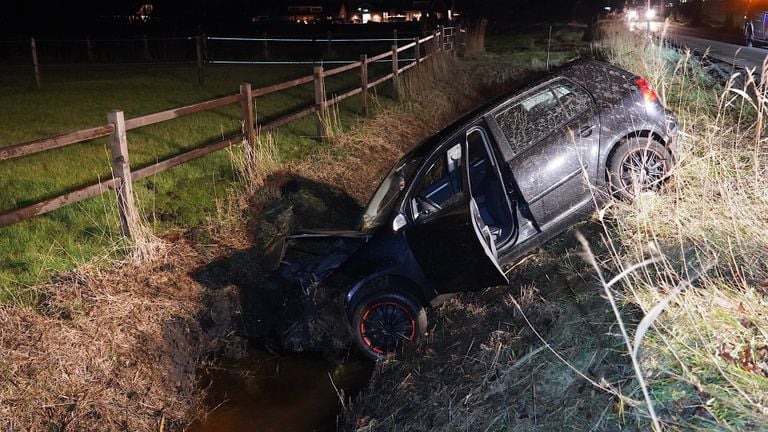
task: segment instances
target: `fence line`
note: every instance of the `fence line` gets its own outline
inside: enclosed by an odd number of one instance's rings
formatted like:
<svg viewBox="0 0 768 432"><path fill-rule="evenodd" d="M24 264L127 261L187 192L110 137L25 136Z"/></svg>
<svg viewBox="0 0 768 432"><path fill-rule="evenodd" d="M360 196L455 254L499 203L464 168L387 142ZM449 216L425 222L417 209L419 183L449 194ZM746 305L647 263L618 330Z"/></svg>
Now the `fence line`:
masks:
<svg viewBox="0 0 768 432"><path fill-rule="evenodd" d="M106 136L110 138L114 178L103 181L0 215L0 227L7 226L113 190L117 191L122 232L127 236L131 235L129 221L135 220L132 187L133 182L239 143L246 139L252 139L256 130L268 131L313 114L318 114L316 120L319 139L325 136L322 114L328 107L356 95L361 94L362 113L368 114L368 91L372 88L392 78L394 88L393 95L397 98L400 74L443 50L445 37L437 33L421 39L415 38L412 43L399 47L394 43L391 50L369 58L362 54L359 61L330 70L316 65L312 75L252 90L250 83L241 84L239 93L126 120L122 111L113 111L107 114L108 123L102 126L76 131L52 137L0 148L0 161L13 159ZM130 170L127 131L193 114L238 103L245 131L136 170ZM314 85L315 103L300 108L264 124L256 124L253 107L255 98L310 83ZM327 99L324 78L360 68L361 86ZM391 56L392 72L374 81L368 81L368 64ZM415 49L415 59L409 59L408 65L400 67L398 53L411 48ZM421 57L421 45L433 40L433 51Z"/></svg>
<svg viewBox="0 0 768 432"><path fill-rule="evenodd" d="M244 41L267 42L311 42L324 43L335 42L344 43L367 42L395 42L407 40L411 38L347 38L345 39L321 36L316 37L308 38L281 38L269 37L257 38L235 37L207 37L206 40L221 41Z"/></svg>

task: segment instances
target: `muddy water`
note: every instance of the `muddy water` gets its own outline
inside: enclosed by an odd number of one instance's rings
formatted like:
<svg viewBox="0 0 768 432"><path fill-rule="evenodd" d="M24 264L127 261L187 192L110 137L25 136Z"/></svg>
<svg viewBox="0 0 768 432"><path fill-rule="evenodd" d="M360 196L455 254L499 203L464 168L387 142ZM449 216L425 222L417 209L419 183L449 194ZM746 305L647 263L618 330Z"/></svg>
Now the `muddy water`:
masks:
<svg viewBox="0 0 768 432"><path fill-rule="evenodd" d="M340 410L340 400L336 388L348 398L357 394L367 382L373 370L373 362L361 359L350 359L343 363L335 363L311 356L290 354L279 355L252 349L244 359L226 362L203 372L200 381L202 386L207 389L207 417L191 428L191 432L218 432L243 431L266 432L276 431L285 432L336 431L336 416Z"/></svg>

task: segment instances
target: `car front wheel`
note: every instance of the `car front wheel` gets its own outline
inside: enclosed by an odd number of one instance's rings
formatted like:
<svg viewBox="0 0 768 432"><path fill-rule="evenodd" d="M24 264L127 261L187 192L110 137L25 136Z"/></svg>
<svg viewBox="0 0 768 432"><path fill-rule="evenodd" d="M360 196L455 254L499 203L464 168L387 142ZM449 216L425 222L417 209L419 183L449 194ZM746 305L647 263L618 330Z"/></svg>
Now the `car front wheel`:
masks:
<svg viewBox="0 0 768 432"><path fill-rule="evenodd" d="M383 359L400 351L407 345L418 339L426 332L427 324L426 312L419 302L407 294L400 292L380 292L366 298L355 308L352 318L352 326L355 342L365 355L374 360Z"/></svg>
<svg viewBox="0 0 768 432"><path fill-rule="evenodd" d="M668 177L672 162L669 152L663 145L647 138L632 138L621 144L611 157L608 166L608 174L611 190L614 195L624 198L633 198L640 193L659 190L664 180Z"/></svg>

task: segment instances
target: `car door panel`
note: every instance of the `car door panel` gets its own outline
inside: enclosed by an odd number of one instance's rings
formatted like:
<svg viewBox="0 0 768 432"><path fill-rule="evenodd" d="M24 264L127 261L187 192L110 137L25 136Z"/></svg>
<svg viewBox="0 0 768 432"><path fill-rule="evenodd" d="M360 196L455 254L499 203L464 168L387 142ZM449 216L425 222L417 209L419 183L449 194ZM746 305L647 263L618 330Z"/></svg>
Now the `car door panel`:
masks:
<svg viewBox="0 0 768 432"><path fill-rule="evenodd" d="M454 138L449 149L439 149L426 163L406 201L414 219L405 230L404 234L414 256L425 274L433 283L438 294L480 289L484 287L509 283L498 264L496 254L485 230L476 204L466 189L469 174L464 156L456 151L458 145L466 155L466 143L461 137L459 142ZM425 194L437 199L435 208L425 212L419 201ZM448 196L441 192L438 197L437 190L453 192Z"/></svg>
<svg viewBox="0 0 768 432"><path fill-rule="evenodd" d="M494 117L499 124L499 129L513 148L517 146L514 156L508 163L521 194L527 202L531 212L539 226L543 227L582 207L590 198L589 181L596 174L599 145L599 120L592 100L584 90L567 80L558 80L528 94L517 104L498 112ZM567 105L562 102L565 98L560 94L566 91L571 93L568 97L574 99ZM534 125L525 117L537 119ZM516 108L520 113L508 114ZM534 131L519 132L533 127Z"/></svg>
<svg viewBox="0 0 768 432"><path fill-rule="evenodd" d="M452 209L448 210L426 223L410 227L405 233L406 238L425 275L433 282L438 293L446 293L476 290L495 285L507 284L508 280L501 270L491 249L483 237L481 230L474 221L471 199L464 199Z"/></svg>

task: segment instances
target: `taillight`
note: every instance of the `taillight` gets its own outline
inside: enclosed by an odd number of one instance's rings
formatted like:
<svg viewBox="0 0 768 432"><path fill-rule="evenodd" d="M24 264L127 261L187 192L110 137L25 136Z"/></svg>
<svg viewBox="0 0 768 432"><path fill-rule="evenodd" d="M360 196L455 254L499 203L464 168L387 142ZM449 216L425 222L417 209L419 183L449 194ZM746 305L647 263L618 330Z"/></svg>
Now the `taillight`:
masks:
<svg viewBox="0 0 768 432"><path fill-rule="evenodd" d="M635 82L643 96L645 102L653 102L658 100L658 96L656 92L653 88L648 81L641 77L638 77Z"/></svg>

